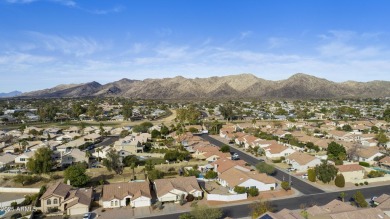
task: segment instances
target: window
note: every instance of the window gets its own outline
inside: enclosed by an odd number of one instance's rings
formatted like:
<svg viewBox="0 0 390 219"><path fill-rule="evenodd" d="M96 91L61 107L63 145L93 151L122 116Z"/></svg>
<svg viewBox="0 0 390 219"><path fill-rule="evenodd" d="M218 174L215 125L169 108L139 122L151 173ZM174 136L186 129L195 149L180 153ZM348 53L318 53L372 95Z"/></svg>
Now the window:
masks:
<svg viewBox="0 0 390 219"><path fill-rule="evenodd" d="M115 201L115 206L118 206L118 201Z"/></svg>
<svg viewBox="0 0 390 219"><path fill-rule="evenodd" d="M58 200L56 198L54 199L53 200L53 204L58 204Z"/></svg>
<svg viewBox="0 0 390 219"><path fill-rule="evenodd" d="M111 206L114 206L114 201L111 201Z"/></svg>
<svg viewBox="0 0 390 219"><path fill-rule="evenodd" d="M26 161L26 159L24 158L20 158L21 163L22 162Z"/></svg>
<svg viewBox="0 0 390 219"><path fill-rule="evenodd" d="M47 205L51 205L51 200L49 198L47 201Z"/></svg>

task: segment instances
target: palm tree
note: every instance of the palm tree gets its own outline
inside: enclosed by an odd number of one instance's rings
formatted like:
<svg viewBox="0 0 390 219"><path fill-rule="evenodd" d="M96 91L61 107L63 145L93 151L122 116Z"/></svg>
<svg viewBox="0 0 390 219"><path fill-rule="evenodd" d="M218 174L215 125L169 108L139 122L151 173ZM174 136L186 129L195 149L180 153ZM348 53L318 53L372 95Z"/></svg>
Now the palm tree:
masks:
<svg viewBox="0 0 390 219"><path fill-rule="evenodd" d="M342 202L343 201L344 203L344 200L347 194L345 192L341 192L340 191L339 196Z"/></svg>
<svg viewBox="0 0 390 219"><path fill-rule="evenodd" d="M29 147L29 143L24 139L23 141L19 143L22 147L23 151L25 151L27 147L28 145Z"/></svg>
<svg viewBox="0 0 390 219"><path fill-rule="evenodd" d="M96 152L98 153L98 159L102 159L100 157L100 152L102 152L102 148L98 147L100 148L96 148Z"/></svg>
<svg viewBox="0 0 390 219"><path fill-rule="evenodd" d="M92 158L92 153L90 151L86 150L85 153L85 157L88 158L88 163L87 161L88 165L88 168L90 168L90 164L89 160L91 156Z"/></svg>
<svg viewBox="0 0 390 219"><path fill-rule="evenodd" d="M135 168L136 166L134 162L132 163L131 163L130 167L132 170L133 180L135 180Z"/></svg>

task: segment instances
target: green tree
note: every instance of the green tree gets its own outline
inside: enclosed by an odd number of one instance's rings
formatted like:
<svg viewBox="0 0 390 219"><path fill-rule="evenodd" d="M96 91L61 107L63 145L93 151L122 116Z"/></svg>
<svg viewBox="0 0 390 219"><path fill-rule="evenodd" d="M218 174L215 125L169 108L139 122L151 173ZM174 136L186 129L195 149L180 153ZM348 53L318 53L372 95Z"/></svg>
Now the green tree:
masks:
<svg viewBox="0 0 390 219"><path fill-rule="evenodd" d="M145 164L145 169L146 171L150 171L155 169L155 166L152 160L147 160Z"/></svg>
<svg viewBox="0 0 390 219"><path fill-rule="evenodd" d="M248 189L247 192L251 197L254 197L259 195L259 191L256 187L252 187Z"/></svg>
<svg viewBox="0 0 390 219"><path fill-rule="evenodd" d="M333 141L332 142L328 144L327 153L329 159L335 161L335 162L340 160L342 165L342 161L346 158L346 151L343 145L341 145Z"/></svg>
<svg viewBox="0 0 390 219"><path fill-rule="evenodd" d="M376 138L378 142L378 144L383 145L381 144L385 144L390 141L389 140L389 139L386 134L382 131L380 131L376 136Z"/></svg>
<svg viewBox="0 0 390 219"><path fill-rule="evenodd" d="M127 120L131 118L132 116L132 112L133 108L132 108L131 104L127 103L125 103L122 108L122 114L125 120Z"/></svg>
<svg viewBox="0 0 390 219"><path fill-rule="evenodd" d="M213 179L217 178L218 174L218 173L212 170L211 170L207 171L207 173L205 174L205 178L208 179Z"/></svg>
<svg viewBox="0 0 390 219"><path fill-rule="evenodd" d="M247 192L245 191L247 191L245 187L239 186L235 186L234 188L234 192L236 192L238 194L243 194Z"/></svg>
<svg viewBox="0 0 390 219"><path fill-rule="evenodd" d="M151 133L151 137L154 138L160 138L161 137L161 133L157 130L154 129Z"/></svg>
<svg viewBox="0 0 390 219"><path fill-rule="evenodd" d="M28 160L27 165L27 169L31 172L37 174L42 174L49 173L54 165L52 158L53 151L50 148L46 147L40 147L35 153L33 157Z"/></svg>
<svg viewBox="0 0 390 219"><path fill-rule="evenodd" d="M124 138L130 134L128 130L122 130L120 134L120 138Z"/></svg>
<svg viewBox="0 0 390 219"><path fill-rule="evenodd" d="M250 205L251 210L251 214L252 218L257 218L261 215L267 212L268 211L272 212L274 210L271 204L267 201L263 201L259 200L261 201L257 201Z"/></svg>
<svg viewBox="0 0 390 219"><path fill-rule="evenodd" d="M343 131L350 132L352 131L352 127L348 124L347 124L343 126L342 129Z"/></svg>
<svg viewBox="0 0 390 219"><path fill-rule="evenodd" d="M103 164L107 169L109 172L113 171L117 174L121 175L123 172L123 165L118 154L116 150L111 150L107 153L106 158L103 159Z"/></svg>
<svg viewBox="0 0 390 219"><path fill-rule="evenodd" d="M157 179L160 179L164 177L164 172L161 171L156 169L154 169L149 171L148 172L148 176L149 180L153 181Z"/></svg>
<svg viewBox="0 0 390 219"><path fill-rule="evenodd" d="M310 168L310 170L309 168L307 172L308 176L308 180L312 182L315 182L317 177L316 178L316 173L314 169Z"/></svg>
<svg viewBox="0 0 390 219"><path fill-rule="evenodd" d="M340 192L339 194L339 198L342 199L340 200L344 202L345 200L346 195L347 197L347 193L343 192Z"/></svg>
<svg viewBox="0 0 390 219"><path fill-rule="evenodd" d="M281 183L281 187L286 191L290 190L291 188L290 183L286 181L282 181Z"/></svg>
<svg viewBox="0 0 390 219"><path fill-rule="evenodd" d="M77 187L81 187L88 183L90 179L90 178L86 173L86 168L81 164L77 164L69 167L64 171L64 180L66 183L69 179L71 185Z"/></svg>
<svg viewBox="0 0 390 219"><path fill-rule="evenodd" d="M315 169L314 167L317 178L324 183L328 183L333 180L334 180L337 174L338 170L334 165L330 164L326 161L325 161L315 167Z"/></svg>
<svg viewBox="0 0 390 219"><path fill-rule="evenodd" d="M161 131L161 135L165 136L169 134L169 130L167 126L163 125L161 128L160 133Z"/></svg>
<svg viewBox="0 0 390 219"><path fill-rule="evenodd" d="M221 152L225 153L230 152L230 147L227 145L223 145L220 149Z"/></svg>
<svg viewBox="0 0 390 219"><path fill-rule="evenodd" d="M368 207L368 204L366 200L365 199L364 195L359 191L357 191L353 197L354 199L354 201L358 207L360 207L364 208Z"/></svg>
<svg viewBox="0 0 390 219"><path fill-rule="evenodd" d="M218 208L212 208L205 205L195 205L197 206L193 207L190 213L191 216L195 219L220 219L222 216L222 210Z"/></svg>
<svg viewBox="0 0 390 219"><path fill-rule="evenodd" d="M343 175L344 174L338 174L335 179L335 185L338 187L343 188L345 185L345 179Z"/></svg>
<svg viewBox="0 0 390 219"><path fill-rule="evenodd" d="M383 119L387 122L390 122L390 108L389 107L384 111L383 115Z"/></svg>
<svg viewBox="0 0 390 219"><path fill-rule="evenodd" d="M271 175L275 173L276 171L275 167L264 162L261 162L256 165L256 169L261 173L267 173L265 174Z"/></svg>

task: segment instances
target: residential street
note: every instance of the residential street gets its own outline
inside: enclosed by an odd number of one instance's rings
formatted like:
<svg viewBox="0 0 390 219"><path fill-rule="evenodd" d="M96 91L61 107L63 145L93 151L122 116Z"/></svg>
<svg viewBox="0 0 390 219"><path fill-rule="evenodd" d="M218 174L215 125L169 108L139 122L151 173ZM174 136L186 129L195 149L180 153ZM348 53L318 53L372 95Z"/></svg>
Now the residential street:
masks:
<svg viewBox="0 0 390 219"><path fill-rule="evenodd" d="M305 195L297 197L283 199L271 201L271 203L275 211L279 211L285 208L292 209L299 209L302 207L309 207L313 205L322 205L326 204L334 199L338 198L340 192L333 192L331 193L324 193L312 195ZM248 217L251 211L250 204L246 203L245 204L231 205L225 207L221 207L224 213L224 217L239 218ZM347 201L354 195L356 191L360 190L366 198L370 198L374 196L379 196L384 193L390 191L390 185L381 186L361 188L345 191L348 195L344 198ZM154 216L145 218L155 219L153 218L165 219L178 218L181 213L175 213L177 214Z"/></svg>
<svg viewBox="0 0 390 219"><path fill-rule="evenodd" d="M292 175L291 176L292 187L294 188L303 194L312 194L323 193L324 191ZM234 148L235 147L229 147L231 148L231 152L234 152L238 154L240 158L241 159L247 162L248 164L255 165L259 162L259 160L241 151ZM277 168L276 173L272 176L281 181L283 181L283 179L287 181L289 178L289 174ZM226 144L211 137L208 135L204 134L200 136L200 137L219 147L226 145Z"/></svg>

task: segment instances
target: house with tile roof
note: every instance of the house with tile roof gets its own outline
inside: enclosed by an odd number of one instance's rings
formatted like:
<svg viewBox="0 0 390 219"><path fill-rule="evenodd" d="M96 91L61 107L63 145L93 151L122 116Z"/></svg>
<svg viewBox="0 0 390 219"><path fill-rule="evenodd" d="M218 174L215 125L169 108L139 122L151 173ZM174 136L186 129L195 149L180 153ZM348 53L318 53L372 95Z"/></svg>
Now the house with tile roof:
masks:
<svg viewBox="0 0 390 219"><path fill-rule="evenodd" d="M242 160L233 160L225 158L223 158L217 160L211 164L214 168L214 171L218 173L219 174L221 174L231 168L236 168L241 170L247 172L251 171L253 169L249 166L246 166L246 162Z"/></svg>
<svg viewBox="0 0 390 219"><path fill-rule="evenodd" d="M103 208L117 208L126 206L137 207L144 207L151 206L151 201L152 197L151 194L149 181L139 182L130 181L132 182L111 183L113 184L105 185L103 187L102 204Z"/></svg>
<svg viewBox="0 0 390 219"><path fill-rule="evenodd" d="M268 191L273 189L271 188L276 188L276 180L264 173L259 173L256 171L243 171L236 168L231 168L218 176L218 182L223 186L227 187L231 193L235 193L234 191L234 187L237 186L248 188L256 187L260 191Z"/></svg>
<svg viewBox="0 0 390 219"><path fill-rule="evenodd" d="M383 154L381 153L377 147L371 147L367 148L362 148L358 151L359 161L367 162L372 164L372 163L376 162L373 160L377 157L383 156Z"/></svg>
<svg viewBox="0 0 390 219"><path fill-rule="evenodd" d="M264 148L266 157L270 159L280 159L281 157L285 157L295 152L295 150L285 146L277 143L274 143Z"/></svg>
<svg viewBox="0 0 390 219"><path fill-rule="evenodd" d="M300 152L295 152L286 157L286 162L291 165L291 167L296 169L299 172L307 171L309 169L321 164L321 160L318 158L308 154Z"/></svg>
<svg viewBox="0 0 390 219"><path fill-rule="evenodd" d="M344 178L346 182L355 182L363 179L365 174L365 169L361 166L358 164L345 164L343 165L337 165L336 168L338 168L339 172L339 173L343 174Z"/></svg>
<svg viewBox="0 0 390 219"><path fill-rule="evenodd" d="M90 188L84 188L72 189L72 187L59 181L55 184L49 187L44 194L40 197L41 205L41 211L46 213L51 211L57 209L64 212L68 215L78 215L88 213L92 202L93 190Z"/></svg>
<svg viewBox="0 0 390 219"><path fill-rule="evenodd" d="M386 156L384 157L378 161L378 165L382 167L383 168L385 168L390 170L390 156Z"/></svg>
<svg viewBox="0 0 390 219"><path fill-rule="evenodd" d="M156 193L158 201L163 202L179 202L182 198L184 199L190 194L196 197L203 197L203 192L199 186L198 182L194 175L190 177L182 177L162 179L158 179L154 181L154 189Z"/></svg>

